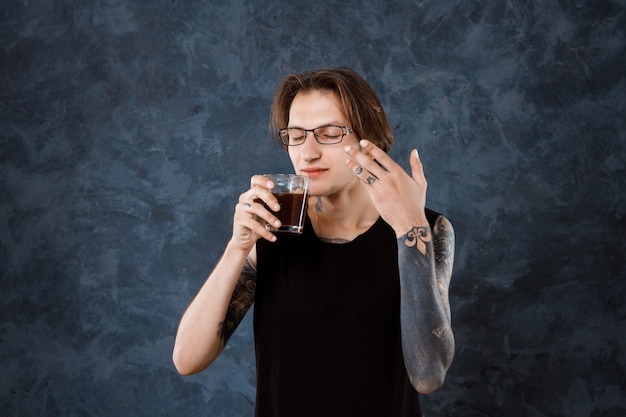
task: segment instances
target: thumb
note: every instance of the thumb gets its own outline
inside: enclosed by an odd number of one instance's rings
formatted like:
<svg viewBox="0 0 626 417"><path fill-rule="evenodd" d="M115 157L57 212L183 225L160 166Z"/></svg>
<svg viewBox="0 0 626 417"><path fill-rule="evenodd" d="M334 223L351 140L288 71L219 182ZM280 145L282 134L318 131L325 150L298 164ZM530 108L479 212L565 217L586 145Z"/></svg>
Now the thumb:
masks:
<svg viewBox="0 0 626 417"><path fill-rule="evenodd" d="M423 166L418 153L417 149L412 149L410 156L410 163L412 178L419 183L421 183L425 180L424 175Z"/></svg>

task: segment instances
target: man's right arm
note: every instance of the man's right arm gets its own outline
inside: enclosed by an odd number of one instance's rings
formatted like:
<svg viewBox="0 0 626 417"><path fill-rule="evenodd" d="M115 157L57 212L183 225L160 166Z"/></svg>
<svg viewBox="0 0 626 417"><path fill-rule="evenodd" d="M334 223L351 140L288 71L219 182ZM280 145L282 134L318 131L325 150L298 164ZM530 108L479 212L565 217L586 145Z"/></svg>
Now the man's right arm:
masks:
<svg viewBox="0 0 626 417"><path fill-rule="evenodd" d="M216 359L223 350L226 343L253 303L256 280L256 252L254 248L248 253L237 248L231 241L227 246L222 257L182 316L177 333L173 353L173 361L179 373L183 375L190 375L203 371Z"/></svg>

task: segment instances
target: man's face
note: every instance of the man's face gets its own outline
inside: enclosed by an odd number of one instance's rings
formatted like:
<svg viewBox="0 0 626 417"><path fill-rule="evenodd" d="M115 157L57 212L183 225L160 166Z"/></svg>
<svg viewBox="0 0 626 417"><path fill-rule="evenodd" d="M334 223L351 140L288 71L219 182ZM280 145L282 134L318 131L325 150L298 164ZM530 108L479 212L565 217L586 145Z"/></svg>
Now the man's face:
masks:
<svg viewBox="0 0 626 417"><path fill-rule="evenodd" d="M310 195L325 196L338 193L348 188L359 186L358 178L349 170L345 164L347 157L344 151L346 145L358 146L358 139L354 133L349 134L344 137L341 143L326 145L321 144L316 141L312 132L307 132L306 141L301 145L288 147L288 152L296 173L311 178ZM292 101L289 114L289 127L294 127L306 129L314 129L319 127L331 125L351 127L341 108L339 101L334 92L314 90L298 93Z"/></svg>

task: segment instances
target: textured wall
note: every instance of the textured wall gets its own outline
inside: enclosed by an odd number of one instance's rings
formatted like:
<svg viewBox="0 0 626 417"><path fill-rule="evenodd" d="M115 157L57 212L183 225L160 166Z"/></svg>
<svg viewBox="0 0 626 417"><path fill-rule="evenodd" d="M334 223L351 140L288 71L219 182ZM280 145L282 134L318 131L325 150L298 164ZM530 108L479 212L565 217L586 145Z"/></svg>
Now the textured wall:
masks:
<svg viewBox="0 0 626 417"><path fill-rule="evenodd" d="M254 402L254 363L249 316L235 335L221 358L204 374L186 378L177 376L170 359L177 319L218 258L229 235L234 204L253 173L290 169L286 156L268 140L267 119L271 95L279 79L288 72L338 65L349 65L367 77L386 105L398 141L391 154L406 167L409 148L419 147L429 181L429 206L448 215L457 230L457 257L451 295L458 351L444 388L423 400L426 416L623 416L626 411L625 344L626 76L626 6L623 0L469 1L279 1L52 0L26 1L2 0L0 14L0 416L251 416Z"/></svg>

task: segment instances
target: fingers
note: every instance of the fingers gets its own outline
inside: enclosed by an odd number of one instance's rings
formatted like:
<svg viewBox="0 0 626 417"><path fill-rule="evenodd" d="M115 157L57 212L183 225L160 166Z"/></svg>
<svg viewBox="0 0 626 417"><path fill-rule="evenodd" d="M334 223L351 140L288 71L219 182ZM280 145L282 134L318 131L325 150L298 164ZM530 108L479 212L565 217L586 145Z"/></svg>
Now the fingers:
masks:
<svg viewBox="0 0 626 417"><path fill-rule="evenodd" d="M394 162L389 155L371 142L363 138L359 143L361 147L366 153L370 155L371 159L379 162L383 166L385 166L385 162Z"/></svg>
<svg viewBox="0 0 626 417"><path fill-rule="evenodd" d="M270 190L274 188L274 186L273 182L266 177L262 175L255 175L251 177L250 189L251 188L252 189L256 186L265 187L263 188L270 189Z"/></svg>
<svg viewBox="0 0 626 417"><path fill-rule="evenodd" d="M266 228L266 224L271 224L278 228L281 224L279 220L268 211L262 203L257 202L255 203L238 203L235 208L234 227L239 230L239 235L243 236L247 236L249 231L270 241L275 241L277 237Z"/></svg>
<svg viewBox="0 0 626 417"><path fill-rule="evenodd" d="M276 227L280 227L281 223L277 217L270 212L265 204L258 200L252 203L239 203L236 207L236 211L240 211L246 218L250 218L254 220L254 222L259 223L265 228L265 224L270 224Z"/></svg>
<svg viewBox="0 0 626 417"><path fill-rule="evenodd" d="M346 146L345 151L351 158L346 161L346 165L359 177L363 184L374 187L382 179L392 170L396 170L398 166L386 153L367 140L361 140L359 144L362 150L362 152L352 146Z"/></svg>
<svg viewBox="0 0 626 417"><path fill-rule="evenodd" d="M345 149L345 151L354 161L358 166L372 174L369 177L376 179L381 177L385 172L389 172L389 168L394 168L397 164L382 150L367 140L361 140L359 144L364 152L361 152L354 147L348 145ZM360 176L363 172L356 172L356 168L354 168L355 173ZM368 178L368 174L363 179L365 180Z"/></svg>
<svg viewBox="0 0 626 417"><path fill-rule="evenodd" d="M421 184L426 185L426 181L423 168L423 165L419 156L417 149L415 149L411 152L409 161L411 169L411 173L412 177L417 183Z"/></svg>
<svg viewBox="0 0 626 417"><path fill-rule="evenodd" d="M267 209L270 209L276 211L280 210L280 206L277 200L270 190L272 190L275 186L271 180L261 175L256 175L251 178L251 185L249 190L241 195L238 203L247 204L252 208L255 203L260 203L265 205Z"/></svg>
<svg viewBox="0 0 626 417"><path fill-rule="evenodd" d="M386 188L396 180L406 175L404 169L399 165L386 153L369 141L365 140L359 142L362 152L352 146L347 146L344 152L352 158L347 160L346 164L360 179L362 183L375 189L380 184L385 184L384 188ZM421 160L415 148L410 154L409 162L411 170L411 178L425 190L427 185Z"/></svg>
<svg viewBox="0 0 626 417"><path fill-rule="evenodd" d="M376 181L378 177L375 176L353 160L349 158L346 162L346 166L356 174L359 178L363 184L372 186Z"/></svg>
<svg viewBox="0 0 626 417"><path fill-rule="evenodd" d="M235 208L234 226L239 229L239 235L245 236L249 233L245 230L251 231L263 238L272 241L276 241L276 236L266 229L266 223L278 227L282 224L273 213L280 210L280 206L277 200L270 190L274 188L273 182L261 175L256 175L251 178L251 188L247 191L240 195L238 203Z"/></svg>

